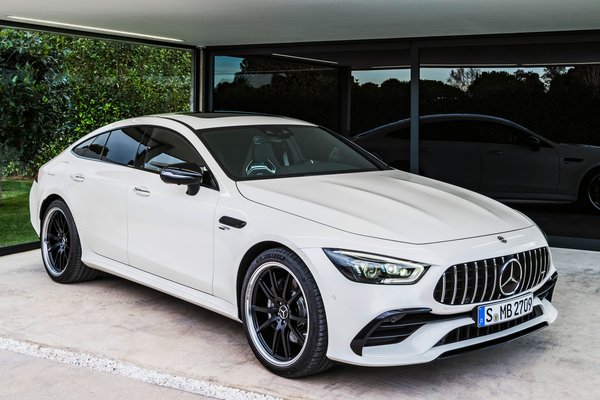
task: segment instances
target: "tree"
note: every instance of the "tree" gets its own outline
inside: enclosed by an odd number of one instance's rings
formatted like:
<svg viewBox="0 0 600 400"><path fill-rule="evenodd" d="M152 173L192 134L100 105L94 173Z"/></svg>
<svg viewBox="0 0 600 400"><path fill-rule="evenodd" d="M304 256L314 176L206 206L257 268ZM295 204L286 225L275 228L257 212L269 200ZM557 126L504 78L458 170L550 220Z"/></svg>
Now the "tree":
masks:
<svg viewBox="0 0 600 400"><path fill-rule="evenodd" d="M26 166L31 168L44 141L51 140L61 134L64 117L70 106L69 90L66 78L61 68L65 57L65 52L60 50L60 36L7 29L0 31L0 116L0 145L18 149L18 160Z"/></svg>
<svg viewBox="0 0 600 400"><path fill-rule="evenodd" d="M481 75L481 70L477 68L461 68L463 67L451 70L450 75L447 81L449 85L456 87L464 92L466 92L474 81Z"/></svg>

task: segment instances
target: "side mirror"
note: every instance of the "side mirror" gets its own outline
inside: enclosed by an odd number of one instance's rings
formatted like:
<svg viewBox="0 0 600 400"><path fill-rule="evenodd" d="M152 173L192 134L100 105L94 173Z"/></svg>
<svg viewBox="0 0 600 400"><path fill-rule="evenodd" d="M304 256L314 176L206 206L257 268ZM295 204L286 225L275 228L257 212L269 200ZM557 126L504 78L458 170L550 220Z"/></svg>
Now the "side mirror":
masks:
<svg viewBox="0 0 600 400"><path fill-rule="evenodd" d="M539 151L541 147L541 140L534 136L529 136L527 140L529 147L532 151Z"/></svg>
<svg viewBox="0 0 600 400"><path fill-rule="evenodd" d="M188 187L186 194L193 196L198 193L204 176L203 172L196 171L197 166L192 164L183 163L181 164L175 164L166 166L160 173L160 177L162 181L168 184L187 185Z"/></svg>

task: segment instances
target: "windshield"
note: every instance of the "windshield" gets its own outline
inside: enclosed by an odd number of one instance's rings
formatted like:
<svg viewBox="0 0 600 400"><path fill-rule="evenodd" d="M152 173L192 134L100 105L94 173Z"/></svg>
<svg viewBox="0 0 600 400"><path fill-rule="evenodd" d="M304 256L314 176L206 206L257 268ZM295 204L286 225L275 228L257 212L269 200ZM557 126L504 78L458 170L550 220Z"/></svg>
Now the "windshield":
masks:
<svg viewBox="0 0 600 400"><path fill-rule="evenodd" d="M386 166L366 153L323 129L313 126L300 126L270 125L268 126L241 126L197 131L198 135L228 175L236 180L305 175L310 175L380 170Z"/></svg>

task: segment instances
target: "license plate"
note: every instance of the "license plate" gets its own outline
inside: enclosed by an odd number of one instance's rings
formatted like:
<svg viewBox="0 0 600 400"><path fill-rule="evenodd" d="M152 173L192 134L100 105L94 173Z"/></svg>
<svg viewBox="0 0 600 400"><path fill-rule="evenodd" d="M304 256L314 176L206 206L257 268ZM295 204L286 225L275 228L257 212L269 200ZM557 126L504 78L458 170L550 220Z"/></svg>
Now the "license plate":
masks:
<svg viewBox="0 0 600 400"><path fill-rule="evenodd" d="M478 327L484 327L493 325L512 320L528 314L533 311L533 296L530 292L530 294L506 301L486 305L478 307L477 314L478 315L477 322Z"/></svg>

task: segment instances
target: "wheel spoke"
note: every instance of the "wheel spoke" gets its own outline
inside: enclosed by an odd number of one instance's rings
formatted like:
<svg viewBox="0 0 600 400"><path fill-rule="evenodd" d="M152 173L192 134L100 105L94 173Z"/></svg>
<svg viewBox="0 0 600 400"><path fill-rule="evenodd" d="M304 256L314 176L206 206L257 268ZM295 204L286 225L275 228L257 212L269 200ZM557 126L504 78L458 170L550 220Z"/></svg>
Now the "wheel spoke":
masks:
<svg viewBox="0 0 600 400"><path fill-rule="evenodd" d="M305 341L305 337L294 327L290 324L288 326L291 332L300 340L300 344L303 344Z"/></svg>
<svg viewBox="0 0 600 400"><path fill-rule="evenodd" d="M277 320L277 316L273 316L262 324L256 329L257 334L258 333L262 331L273 323Z"/></svg>
<svg viewBox="0 0 600 400"><path fill-rule="evenodd" d="M280 336L278 331L276 330L273 336L273 338L271 348L271 352L274 356L275 355L277 354L277 347L279 343Z"/></svg>
<svg viewBox="0 0 600 400"><path fill-rule="evenodd" d="M267 297L272 301L274 302L276 301L276 297L266 285L261 278L258 282L259 286Z"/></svg>
<svg viewBox="0 0 600 400"><path fill-rule="evenodd" d="M58 222L58 217L57 219L56 217L52 219L50 226L54 228L55 233L59 233L60 231L59 223Z"/></svg>
<svg viewBox="0 0 600 400"><path fill-rule="evenodd" d="M59 247L60 246L60 242L55 242L57 243L52 244L48 249L49 252L53 251ZM49 242L48 244L50 244Z"/></svg>
<svg viewBox="0 0 600 400"><path fill-rule="evenodd" d="M289 304L291 304L295 302L302 293L300 290L297 290L290 298L288 301Z"/></svg>
<svg viewBox="0 0 600 400"><path fill-rule="evenodd" d="M253 311L263 313L272 314L277 312L277 308L275 308L261 307L253 305L252 308Z"/></svg>
<svg viewBox="0 0 600 400"><path fill-rule="evenodd" d="M291 278L291 275L289 274L287 274L284 284L282 292L282 298L286 299L286 294L288 289Z"/></svg>
<svg viewBox="0 0 600 400"><path fill-rule="evenodd" d="M289 331L287 335L286 334L286 329L281 329L280 331L283 350L285 358L288 359L290 358L290 350L289 335Z"/></svg>
<svg viewBox="0 0 600 400"><path fill-rule="evenodd" d="M268 272L271 283L271 288L272 292L276 297L278 294L278 290L277 279L273 270L274 269L269 269Z"/></svg>
<svg viewBox="0 0 600 400"><path fill-rule="evenodd" d="M58 236L51 233L50 233L47 234L49 240L50 239L54 241L58 241L61 239Z"/></svg>
<svg viewBox="0 0 600 400"><path fill-rule="evenodd" d="M300 323L305 324L307 323L307 319L305 318L292 315L289 316L290 320L296 321Z"/></svg>

